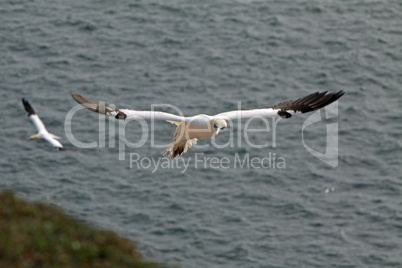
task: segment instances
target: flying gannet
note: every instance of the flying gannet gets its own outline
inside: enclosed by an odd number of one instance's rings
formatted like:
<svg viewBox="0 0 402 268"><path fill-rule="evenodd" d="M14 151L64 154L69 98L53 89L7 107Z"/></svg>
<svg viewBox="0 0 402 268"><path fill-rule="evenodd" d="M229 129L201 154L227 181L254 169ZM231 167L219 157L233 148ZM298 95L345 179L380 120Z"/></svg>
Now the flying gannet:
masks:
<svg viewBox="0 0 402 268"><path fill-rule="evenodd" d="M53 134L49 133L43 123L39 117L34 111L31 105L23 97L22 101L25 109L28 113L28 116L31 120L35 126L38 132L37 134L31 136L30 139L44 139L49 142L52 146L59 150L65 150L65 149L62 144L58 141L55 139L61 139L61 137L59 137Z"/></svg>
<svg viewBox="0 0 402 268"><path fill-rule="evenodd" d="M177 125L173 140L163 153L169 152L168 157L174 158L183 154L197 142L199 138L209 138L216 135L227 127L227 121L255 118L272 118L276 117L289 118L293 115L314 111L324 107L334 102L344 95L344 91L334 92L329 93L325 92L316 92L307 96L294 100L284 101L269 108L246 110L238 110L226 112L211 116L205 114L201 114L190 117L186 117L158 111L140 111L129 109L125 109L113 108L87 98L75 93L70 93L75 101L92 111L102 114L113 116L117 119L130 120L163 120Z"/></svg>

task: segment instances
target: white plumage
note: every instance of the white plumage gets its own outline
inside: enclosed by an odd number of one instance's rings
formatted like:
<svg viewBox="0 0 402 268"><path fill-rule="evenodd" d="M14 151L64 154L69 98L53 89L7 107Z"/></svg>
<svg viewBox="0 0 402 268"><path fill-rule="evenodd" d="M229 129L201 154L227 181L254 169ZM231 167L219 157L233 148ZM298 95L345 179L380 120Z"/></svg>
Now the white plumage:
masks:
<svg viewBox="0 0 402 268"><path fill-rule="evenodd" d="M59 150L65 150L62 144L57 140L55 139L61 139L61 137L59 137L53 134L48 132L45 126L39 117L34 111L32 107L29 103L29 102L24 99L22 99L23 104L25 109L28 113L28 115L31 121L32 121L38 132L37 134L31 136L30 138L33 139L43 139L50 143L51 145Z"/></svg>

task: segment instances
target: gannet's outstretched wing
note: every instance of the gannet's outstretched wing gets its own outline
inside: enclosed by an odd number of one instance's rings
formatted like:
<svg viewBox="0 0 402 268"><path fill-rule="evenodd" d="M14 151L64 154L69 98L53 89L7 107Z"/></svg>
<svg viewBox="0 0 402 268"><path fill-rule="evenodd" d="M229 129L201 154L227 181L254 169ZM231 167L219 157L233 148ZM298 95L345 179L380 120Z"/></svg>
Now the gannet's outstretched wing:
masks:
<svg viewBox="0 0 402 268"><path fill-rule="evenodd" d="M55 139L59 139L61 138L57 136L48 132L45 126L39 117L35 112L29 102L27 101L23 98L22 101L25 109L28 113L28 115L31 120L36 128L38 132L38 134L32 136L39 139L44 139L49 142L52 146L60 150L65 150L60 142Z"/></svg>
<svg viewBox="0 0 402 268"><path fill-rule="evenodd" d="M28 113L28 116L33 123L36 128L38 132L38 133L43 132L47 132L46 128L43 123L39 117L35 112L29 102L24 99L22 99L23 104L25 109Z"/></svg>
<svg viewBox="0 0 402 268"><path fill-rule="evenodd" d="M75 93L70 93L74 100L88 109L95 112L106 115L113 116L117 119L132 120L142 120L140 119L149 120L164 120L173 123L182 122L186 121L187 117L181 116L176 115L164 112L154 111L139 111L130 109L126 109L114 108L87 98Z"/></svg>
<svg viewBox="0 0 402 268"><path fill-rule="evenodd" d="M233 120L253 118L255 117L266 118L278 117L289 118L293 115L301 113L305 113L317 110L326 106L334 102L344 95L344 91L342 90L338 92L332 92L327 94L327 91L321 92L317 92L301 98L294 100L285 101L275 105L272 107L263 109L243 110L231 111L218 114L213 116L213 118L221 118L227 120Z"/></svg>

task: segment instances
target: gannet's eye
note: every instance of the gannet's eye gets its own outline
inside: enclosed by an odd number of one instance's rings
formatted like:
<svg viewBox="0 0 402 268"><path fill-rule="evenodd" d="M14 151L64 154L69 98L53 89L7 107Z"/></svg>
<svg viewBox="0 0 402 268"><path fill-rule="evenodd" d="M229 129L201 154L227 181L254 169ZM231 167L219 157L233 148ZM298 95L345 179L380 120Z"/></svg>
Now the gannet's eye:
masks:
<svg viewBox="0 0 402 268"><path fill-rule="evenodd" d="M225 128L226 127L222 127L221 130L223 131Z"/></svg>

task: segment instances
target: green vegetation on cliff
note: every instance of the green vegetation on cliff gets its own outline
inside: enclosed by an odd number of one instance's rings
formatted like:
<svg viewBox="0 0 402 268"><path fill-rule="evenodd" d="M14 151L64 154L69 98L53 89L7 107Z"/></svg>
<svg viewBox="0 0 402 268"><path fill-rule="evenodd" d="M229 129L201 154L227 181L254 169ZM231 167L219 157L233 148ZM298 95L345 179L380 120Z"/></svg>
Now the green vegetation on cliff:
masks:
<svg viewBox="0 0 402 268"><path fill-rule="evenodd" d="M122 267L155 268L159 265L143 262L139 254L131 242L118 236L114 232L97 229L70 217L57 208L44 204L30 204L16 197L9 191L2 191L0 195L0 267Z"/></svg>

